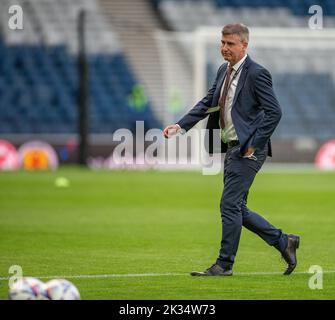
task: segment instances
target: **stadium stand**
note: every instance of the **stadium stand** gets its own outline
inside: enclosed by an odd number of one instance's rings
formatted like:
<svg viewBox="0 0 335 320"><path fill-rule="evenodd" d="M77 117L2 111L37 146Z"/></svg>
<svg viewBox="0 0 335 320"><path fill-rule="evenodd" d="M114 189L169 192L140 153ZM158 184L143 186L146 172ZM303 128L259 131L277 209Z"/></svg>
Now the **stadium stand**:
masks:
<svg viewBox="0 0 335 320"><path fill-rule="evenodd" d="M156 0L155 4L159 9L164 17L173 29L181 31L191 31L201 25L219 25L226 24L238 21L242 21L247 25L251 27L297 27L306 25L306 16L309 7L313 5L315 1L303 0L288 0L284 1L274 0L259 0L255 1L241 0L215 0L211 1L203 0L183 0L179 1L173 0ZM333 18L335 15L335 3L330 0L318 1L322 6L325 17L325 27L335 27L335 22Z"/></svg>
<svg viewBox="0 0 335 320"><path fill-rule="evenodd" d="M106 23L95 0L54 1L50 0L5 1L0 2L1 21L0 54L0 99L1 103L0 134L19 133L77 133L78 70L77 65L77 20L80 9L87 9L87 46L90 88L89 99L90 133L111 133L120 128L135 129L135 120L144 120L146 129L161 126L152 110L150 99L142 98L142 105L131 103L134 90L139 83L130 68L119 41L111 26ZM15 32L8 28L8 7L13 4L20 4L24 12L24 29Z"/></svg>

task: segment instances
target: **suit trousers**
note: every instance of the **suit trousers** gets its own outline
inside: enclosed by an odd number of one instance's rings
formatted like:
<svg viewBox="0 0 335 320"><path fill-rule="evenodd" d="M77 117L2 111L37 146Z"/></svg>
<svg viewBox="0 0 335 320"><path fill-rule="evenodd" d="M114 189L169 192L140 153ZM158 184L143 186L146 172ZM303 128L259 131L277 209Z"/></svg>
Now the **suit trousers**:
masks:
<svg viewBox="0 0 335 320"><path fill-rule="evenodd" d="M224 188L220 204L221 217L222 221L222 235L221 246L217 263L225 269L231 269L233 265L238 248L242 226L255 233L263 239L268 244L274 247L282 253L287 247L287 235L272 225L257 213L250 210L247 206L247 201L249 190L257 173L260 169L265 161L267 156L267 147L262 150L256 150L254 154L251 158L244 158L240 153L239 145L227 150L224 163Z"/></svg>

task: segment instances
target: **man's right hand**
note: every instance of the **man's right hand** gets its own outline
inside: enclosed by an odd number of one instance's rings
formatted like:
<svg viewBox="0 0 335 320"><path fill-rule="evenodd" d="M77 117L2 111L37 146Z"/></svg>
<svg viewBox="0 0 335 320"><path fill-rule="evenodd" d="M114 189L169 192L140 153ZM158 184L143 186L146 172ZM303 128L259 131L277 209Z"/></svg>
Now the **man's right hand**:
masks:
<svg viewBox="0 0 335 320"><path fill-rule="evenodd" d="M168 138L175 134L176 134L181 131L181 127L177 124L172 124L174 125L170 125L165 128L163 132L165 138Z"/></svg>

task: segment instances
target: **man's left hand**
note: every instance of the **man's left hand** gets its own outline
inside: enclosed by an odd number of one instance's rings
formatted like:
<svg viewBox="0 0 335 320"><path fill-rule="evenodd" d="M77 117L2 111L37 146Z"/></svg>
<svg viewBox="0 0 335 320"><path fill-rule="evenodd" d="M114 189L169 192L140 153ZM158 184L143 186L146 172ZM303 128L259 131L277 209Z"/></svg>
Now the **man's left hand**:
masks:
<svg viewBox="0 0 335 320"><path fill-rule="evenodd" d="M253 155L255 151L255 148L253 147L249 147L244 155L244 157L249 157Z"/></svg>

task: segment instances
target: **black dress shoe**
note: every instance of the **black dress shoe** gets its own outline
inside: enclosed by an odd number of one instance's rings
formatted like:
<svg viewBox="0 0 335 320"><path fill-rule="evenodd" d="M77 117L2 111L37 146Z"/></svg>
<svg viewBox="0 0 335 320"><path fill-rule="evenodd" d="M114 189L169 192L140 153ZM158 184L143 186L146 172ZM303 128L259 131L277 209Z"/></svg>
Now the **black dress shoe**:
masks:
<svg viewBox="0 0 335 320"><path fill-rule="evenodd" d="M203 272L193 271L190 274L193 276L232 276L233 274L232 270L231 269L227 270L223 269L220 265L216 264L213 264L212 266Z"/></svg>
<svg viewBox="0 0 335 320"><path fill-rule="evenodd" d="M287 268L283 274L286 275L290 275L293 271L295 268L297 264L296 249L300 248L299 247L300 238L299 236L290 234L289 236L288 234L288 243L287 247L283 253L282 251L282 256L287 263L288 264Z"/></svg>

